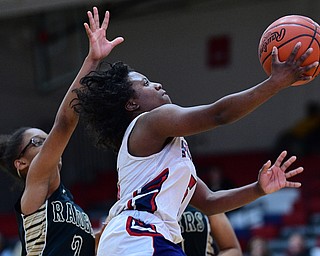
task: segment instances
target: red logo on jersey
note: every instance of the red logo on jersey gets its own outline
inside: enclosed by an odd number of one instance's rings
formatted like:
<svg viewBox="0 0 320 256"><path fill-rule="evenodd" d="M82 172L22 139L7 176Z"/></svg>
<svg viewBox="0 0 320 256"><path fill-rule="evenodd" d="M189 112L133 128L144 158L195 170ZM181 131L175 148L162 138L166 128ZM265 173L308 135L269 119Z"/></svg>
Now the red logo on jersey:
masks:
<svg viewBox="0 0 320 256"><path fill-rule="evenodd" d="M133 198L128 201L127 205L127 209L132 209L150 212L152 213L156 211L157 210L156 197L160 192L162 187L162 185L168 177L169 173L169 169L167 168L164 170L154 179L141 188L133 192Z"/></svg>
<svg viewBox="0 0 320 256"><path fill-rule="evenodd" d="M188 145L186 141L185 140L181 140L181 143L182 157L185 158L187 157L192 160L191 153L190 153Z"/></svg>
<svg viewBox="0 0 320 256"><path fill-rule="evenodd" d="M193 176L192 174L191 174L188 186L185 192L182 202L183 202L186 197L192 188L196 185L197 181L196 180Z"/></svg>

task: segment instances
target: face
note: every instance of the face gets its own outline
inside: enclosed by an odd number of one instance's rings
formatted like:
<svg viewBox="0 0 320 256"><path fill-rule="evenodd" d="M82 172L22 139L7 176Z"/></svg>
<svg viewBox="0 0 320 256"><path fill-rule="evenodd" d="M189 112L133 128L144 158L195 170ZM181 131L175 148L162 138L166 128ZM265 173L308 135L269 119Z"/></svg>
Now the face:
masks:
<svg viewBox="0 0 320 256"><path fill-rule="evenodd" d="M144 112L149 111L162 105L172 103L170 98L163 89L161 84L159 83L149 81L147 77L137 72L130 72L128 76L133 88L135 92L135 95L133 99L131 99L133 103L139 106L139 111Z"/></svg>
<svg viewBox="0 0 320 256"><path fill-rule="evenodd" d="M16 166L18 176L23 176L25 177L29 166L31 162L34 158L39 152L42 146L44 141L47 137L48 135L43 131L39 129L35 128L31 128L31 129L26 130L23 135L23 138L19 153L16 160L15 161L15 168Z"/></svg>
<svg viewBox="0 0 320 256"><path fill-rule="evenodd" d="M32 128L25 131L23 136L23 140L21 148L19 157L18 158L24 157L33 159L35 155L39 152L44 141L44 139L46 139L48 135L43 131L39 129L35 128Z"/></svg>

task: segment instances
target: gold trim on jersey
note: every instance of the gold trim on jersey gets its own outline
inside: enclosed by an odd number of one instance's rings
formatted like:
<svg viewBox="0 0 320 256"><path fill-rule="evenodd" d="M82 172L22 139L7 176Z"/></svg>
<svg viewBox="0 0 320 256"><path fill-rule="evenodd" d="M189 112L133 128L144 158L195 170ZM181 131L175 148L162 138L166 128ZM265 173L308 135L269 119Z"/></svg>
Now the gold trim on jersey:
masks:
<svg viewBox="0 0 320 256"><path fill-rule="evenodd" d="M30 256L37 256L42 255L43 251L45 247L46 240L47 218L47 200L35 213L26 216L22 215L23 222L23 226L25 231L25 236L27 255Z"/></svg>

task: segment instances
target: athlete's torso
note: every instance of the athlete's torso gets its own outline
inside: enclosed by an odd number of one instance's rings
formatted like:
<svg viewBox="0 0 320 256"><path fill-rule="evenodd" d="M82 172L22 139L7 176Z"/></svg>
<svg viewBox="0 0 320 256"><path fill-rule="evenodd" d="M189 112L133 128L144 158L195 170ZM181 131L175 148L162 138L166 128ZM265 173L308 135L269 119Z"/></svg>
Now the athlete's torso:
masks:
<svg viewBox="0 0 320 256"><path fill-rule="evenodd" d="M35 213L26 216L21 214L20 199L16 205L16 213L18 221L19 233L20 239L22 243L22 256L27 255L46 255L50 256L65 255L67 256L80 255L86 256L95 255L95 244L93 232L90 221L87 214L76 204L74 202L71 194L61 183L59 187Z"/></svg>
<svg viewBox="0 0 320 256"><path fill-rule="evenodd" d="M154 224L157 230L167 239L175 243L180 242L182 238L178 221L182 213L189 202L194 192L196 184L196 173L188 147L187 143L183 137L176 137L169 143L158 153L145 157L136 157L129 154L127 145L129 136L139 116L131 122L124 136L118 156L117 168L118 172L118 178L119 200L110 211L110 218L114 217L124 211L132 211L132 215L137 216L135 211L139 211L139 216L140 220L146 223Z"/></svg>

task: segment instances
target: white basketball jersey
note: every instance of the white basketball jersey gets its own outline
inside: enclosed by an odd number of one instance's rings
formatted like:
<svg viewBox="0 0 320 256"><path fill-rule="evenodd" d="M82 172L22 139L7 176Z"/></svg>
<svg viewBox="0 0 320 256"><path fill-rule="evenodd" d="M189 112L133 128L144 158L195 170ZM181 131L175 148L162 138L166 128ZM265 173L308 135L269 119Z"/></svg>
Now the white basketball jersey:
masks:
<svg viewBox="0 0 320 256"><path fill-rule="evenodd" d="M148 232L154 232L159 233L172 242L177 243L182 242L181 230L178 221L189 202L195 190L197 178L195 168L193 164L187 143L183 137L176 137L158 153L145 157L136 157L129 154L128 149L128 138L136 122L140 115L131 122L126 131L119 152L117 161L118 179L118 201L111 209L109 215L111 219L120 214L133 217L146 224L150 225ZM140 230L141 232L146 230Z"/></svg>

